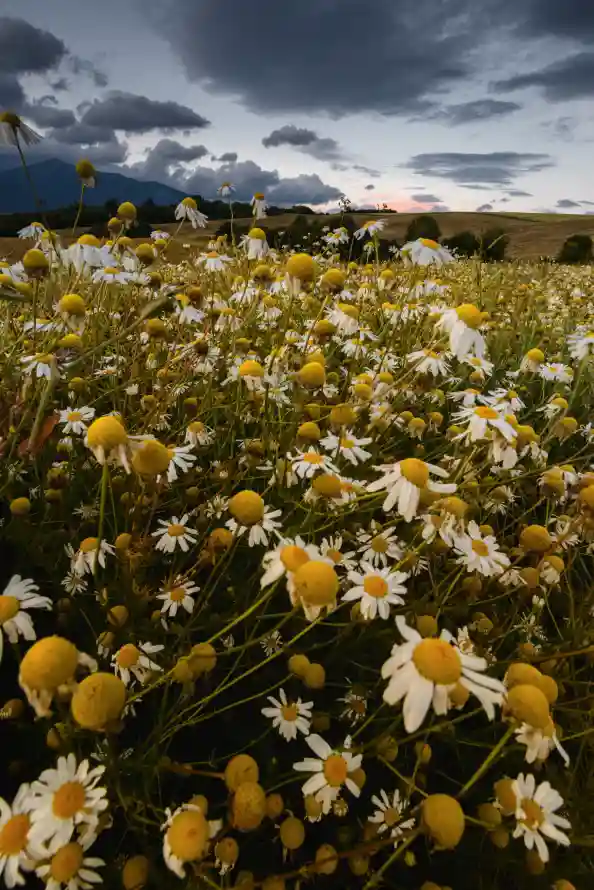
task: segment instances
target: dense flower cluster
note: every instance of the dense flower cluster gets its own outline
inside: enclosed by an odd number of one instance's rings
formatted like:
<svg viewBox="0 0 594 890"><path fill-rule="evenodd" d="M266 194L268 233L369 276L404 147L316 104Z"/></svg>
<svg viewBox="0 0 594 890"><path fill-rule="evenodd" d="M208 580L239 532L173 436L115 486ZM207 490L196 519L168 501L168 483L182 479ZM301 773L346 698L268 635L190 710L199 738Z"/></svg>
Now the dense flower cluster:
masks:
<svg viewBox="0 0 594 890"><path fill-rule="evenodd" d="M20 263L0 263L2 402L0 417L3 572L0 612L3 748L10 775L0 797L0 873L9 888L38 876L52 890L113 886L199 886L275 890L331 880L341 887L407 886L429 890L518 886L516 874L525 868L562 890L586 886L589 865L579 845L591 843L591 718L594 623L594 430L592 426L594 293L590 272L516 264L478 268L425 238L407 245L385 265L375 250L383 221L371 220L354 234L368 244L369 264L342 263L333 251L349 236L339 228L305 253L282 253L255 226L241 242L195 240L174 264L169 253L184 222L201 231L208 222L193 199L184 200L173 224L140 246L133 241L135 207L125 203L109 225L112 241L84 234L68 246L35 222L20 234L35 241ZM252 200L256 220L266 219L265 196Z"/></svg>

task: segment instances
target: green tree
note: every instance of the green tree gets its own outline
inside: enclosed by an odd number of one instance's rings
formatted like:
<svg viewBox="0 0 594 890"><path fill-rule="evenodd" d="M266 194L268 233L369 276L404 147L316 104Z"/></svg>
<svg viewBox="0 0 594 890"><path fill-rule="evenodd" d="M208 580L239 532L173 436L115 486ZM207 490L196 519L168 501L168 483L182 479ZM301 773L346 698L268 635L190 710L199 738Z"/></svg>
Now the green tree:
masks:
<svg viewBox="0 0 594 890"><path fill-rule="evenodd" d="M480 255L483 260L487 262L502 261L505 259L505 255L509 240L504 230L500 228L493 228L486 231L481 235L480 242Z"/></svg>
<svg viewBox="0 0 594 890"><path fill-rule="evenodd" d="M413 241L419 238L425 238L437 241L440 237L441 233L440 227L435 218L429 215L420 215L412 220L409 225L406 232L406 241Z"/></svg>
<svg viewBox="0 0 594 890"><path fill-rule="evenodd" d="M443 244L450 250L455 250L459 256L471 257L478 253L480 248L480 241L475 234L467 230L459 232L452 236L443 240Z"/></svg>
<svg viewBox="0 0 594 890"><path fill-rule="evenodd" d="M584 234L574 234L566 239L557 257L558 263L571 264L579 264L592 262L593 256L593 242L591 236Z"/></svg>

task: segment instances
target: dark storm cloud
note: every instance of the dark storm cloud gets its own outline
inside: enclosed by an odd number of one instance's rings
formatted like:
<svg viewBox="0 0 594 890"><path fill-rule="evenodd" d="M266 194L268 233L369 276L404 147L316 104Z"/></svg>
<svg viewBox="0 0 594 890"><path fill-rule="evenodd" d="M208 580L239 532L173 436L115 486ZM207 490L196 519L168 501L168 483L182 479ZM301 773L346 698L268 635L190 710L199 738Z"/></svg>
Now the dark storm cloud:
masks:
<svg viewBox="0 0 594 890"><path fill-rule="evenodd" d="M22 112L24 117L31 119L36 126L43 128L53 128L58 129L70 127L76 123L76 119L74 114L71 110L57 108L52 101L53 97L49 97L50 103L46 101L40 100L36 102L27 103Z"/></svg>
<svg viewBox="0 0 594 890"><path fill-rule="evenodd" d="M61 77L49 83L50 85L55 92L66 91L69 89L69 83L66 77Z"/></svg>
<svg viewBox="0 0 594 890"><path fill-rule="evenodd" d="M226 152L217 157L213 156L211 160L216 161L223 163L233 163L237 161L238 157L238 152Z"/></svg>
<svg viewBox="0 0 594 890"><path fill-rule="evenodd" d="M494 206L490 203L486 203L481 205L480 205L476 208L476 212L485 212L492 211Z"/></svg>
<svg viewBox="0 0 594 890"><path fill-rule="evenodd" d="M11 74L4 73L0 70L0 108L16 111L20 111L25 101L25 97L23 89L17 77Z"/></svg>
<svg viewBox="0 0 594 890"><path fill-rule="evenodd" d="M318 136L315 131L305 128L299 128L291 124L274 130L267 136L262 139L262 144L267 148L288 145L319 160L335 160L342 157L342 152L338 143L332 138Z"/></svg>
<svg viewBox="0 0 594 890"><path fill-rule="evenodd" d="M594 36L594 6L587 0L531 0L524 4L526 14L519 31L525 36L560 36L573 39L579 42L589 43Z"/></svg>
<svg viewBox="0 0 594 890"><path fill-rule="evenodd" d="M523 190L519 189L509 189L506 194L512 197L532 197L533 194Z"/></svg>
<svg viewBox="0 0 594 890"><path fill-rule="evenodd" d="M99 144L115 140L115 134L113 128L96 127L80 122L76 122L70 126L61 129L53 130L49 134L51 138L61 143L70 145Z"/></svg>
<svg viewBox="0 0 594 890"><path fill-rule="evenodd" d="M441 199L435 195L428 193L417 193L410 196L415 201L419 203L440 203Z"/></svg>
<svg viewBox="0 0 594 890"><path fill-rule="evenodd" d="M31 73L44 73L56 68L67 54L67 47L62 41L49 32L35 27L22 19L2 16L0 20L0 72L10 73L16 75Z"/></svg>
<svg viewBox="0 0 594 890"><path fill-rule="evenodd" d="M471 54L476 48L476 31L485 18L481 5L466 0L448 0L443 14L435 15L434 0L375 0L371 5L355 0L328 1L304 0L298 3L280 3L276 0L260 0L256 15L247 7L238 7L231 22L227 5L218 3L197 3L193 0L164 0L147 11L157 31L168 39L186 69L189 79L203 83L210 90L234 96L254 111L325 110L336 117L359 111L375 111L389 115L420 110L422 102L469 76ZM347 61L344 48L354 48L353 61ZM255 47L262 48L254 62Z"/></svg>
<svg viewBox="0 0 594 890"><path fill-rule="evenodd" d="M233 182L236 190L234 196L239 200L249 200L255 192L264 192L269 203L290 205L296 203L321 204L339 198L342 193L339 189L325 183L316 174L301 174L295 177L281 178L277 170L265 170L252 160L233 163L227 163L215 169L200 166L191 171L188 176L175 175L168 180L169 184L184 190L189 194L199 194L206 198L214 198L221 183L225 181Z"/></svg>
<svg viewBox="0 0 594 890"><path fill-rule="evenodd" d="M180 167L180 165L201 159L209 153L207 148L203 145L184 146L175 140L166 138L159 140L154 147L149 150L144 160L132 165L129 169L139 178L159 181L167 178L172 170Z"/></svg>
<svg viewBox="0 0 594 890"><path fill-rule="evenodd" d="M559 199L556 203L556 207L561 208L574 208L580 206L581 202L577 202L567 198L562 198L564 199Z"/></svg>
<svg viewBox="0 0 594 890"><path fill-rule="evenodd" d="M550 155L539 153L508 152L470 153L446 152L442 153L423 153L414 156L403 166L420 175L445 178L460 184L472 183L472 187L489 184L496 185L511 185L514 179L523 174L541 171L554 165Z"/></svg>
<svg viewBox="0 0 594 890"><path fill-rule="evenodd" d="M369 184L365 186L365 190L370 191L375 189L375 185L371 184Z"/></svg>
<svg viewBox="0 0 594 890"><path fill-rule="evenodd" d="M504 101L487 98L479 100L447 106L428 115L429 118L454 126L462 125L470 123L482 122L507 115L522 108L517 102Z"/></svg>
<svg viewBox="0 0 594 890"><path fill-rule="evenodd" d="M546 99L553 102L584 98L594 96L594 52L581 52L528 73L516 75L508 78L496 81L492 86L496 91L507 92L532 87L540 88L543 92Z"/></svg>
<svg viewBox="0 0 594 890"><path fill-rule="evenodd" d="M72 71L75 75L86 74L91 78L95 86L100 87L105 87L108 83L107 75L96 67L92 62L72 55L69 60L69 64Z"/></svg>
<svg viewBox="0 0 594 890"><path fill-rule="evenodd" d="M210 122L190 108L171 101L154 100L144 96L113 90L106 98L96 100L83 112L82 123L87 125L122 130L128 133L145 133L155 129L167 132L178 129L185 130L200 129L209 126Z"/></svg>

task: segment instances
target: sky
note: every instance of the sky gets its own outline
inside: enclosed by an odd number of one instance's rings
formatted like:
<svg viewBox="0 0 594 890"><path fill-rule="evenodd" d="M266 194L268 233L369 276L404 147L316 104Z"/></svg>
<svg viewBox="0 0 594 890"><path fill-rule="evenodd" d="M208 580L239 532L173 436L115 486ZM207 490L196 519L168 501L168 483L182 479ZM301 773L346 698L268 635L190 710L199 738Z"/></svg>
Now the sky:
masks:
<svg viewBox="0 0 594 890"><path fill-rule="evenodd" d="M301 0L297 3L267 0L251 4L241 0L104 0L99 4L83 4L78 0L41 3L37 0L3 0L0 18L0 109L14 110L45 139L30 151L30 161L52 156L73 161L86 156L101 169L168 183L187 193L213 198L223 180L235 183L237 198L249 199L255 191L264 191L269 203L335 206L343 193L358 207L384 205L399 210L594 212L594 180L591 174L594 128L594 3L584 0ZM0 167L6 169L19 159L2 149Z"/></svg>

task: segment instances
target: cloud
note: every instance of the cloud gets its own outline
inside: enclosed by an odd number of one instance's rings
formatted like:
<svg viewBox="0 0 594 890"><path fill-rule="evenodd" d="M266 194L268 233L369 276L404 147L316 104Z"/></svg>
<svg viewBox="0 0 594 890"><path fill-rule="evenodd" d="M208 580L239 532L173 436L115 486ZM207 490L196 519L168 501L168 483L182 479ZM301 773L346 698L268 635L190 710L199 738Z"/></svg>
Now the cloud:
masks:
<svg viewBox="0 0 594 890"><path fill-rule="evenodd" d="M551 0L528 0L528 14L520 30L523 35L532 37L537 36L550 36L572 38L578 42L589 43L594 36L594 9L589 2L582 0Z"/></svg>
<svg viewBox="0 0 594 890"><path fill-rule="evenodd" d="M358 164L352 165L352 169L358 172L363 173L372 178L380 178L382 174L378 170L364 165Z"/></svg>
<svg viewBox="0 0 594 890"><path fill-rule="evenodd" d="M523 190L519 189L509 189L506 194L512 197L533 197L533 194Z"/></svg>
<svg viewBox="0 0 594 890"><path fill-rule="evenodd" d="M435 195L428 193L417 193L411 195L412 199L419 203L440 203L441 199Z"/></svg>
<svg viewBox="0 0 594 890"><path fill-rule="evenodd" d="M342 157L342 152L337 141L329 137L320 137L312 130L305 128L299 128L294 125L290 124L274 130L266 137L262 138L262 143L266 148L288 145L302 152L320 160L335 160Z"/></svg>
<svg viewBox="0 0 594 890"><path fill-rule="evenodd" d="M582 52L557 61L540 69L493 82L493 89L500 92L507 92L532 87L541 88L546 99L553 102L557 102L594 96L594 52Z"/></svg>
<svg viewBox="0 0 594 890"><path fill-rule="evenodd" d="M61 77L50 82L50 85L55 92L63 91L67 91L69 88L69 83L66 77Z"/></svg>
<svg viewBox="0 0 594 890"><path fill-rule="evenodd" d="M96 127L104 127L129 133L146 133L152 130L167 132L178 129L185 130L201 129L208 126L210 122L190 108L171 101L154 100L144 96L118 91L112 91L103 99L96 100L84 111L81 121L84 124Z"/></svg>
<svg viewBox="0 0 594 890"><path fill-rule="evenodd" d="M0 107L16 111L20 111L25 101L25 97L23 89L17 77L11 74L4 73L0 70Z"/></svg>
<svg viewBox="0 0 594 890"><path fill-rule="evenodd" d="M561 208L572 208L579 207L581 202L577 202L567 198L561 198L556 203L556 207Z"/></svg>
<svg viewBox="0 0 594 890"><path fill-rule="evenodd" d="M375 111L388 115L414 112L435 102L435 95L469 76L478 30L485 18L479 4L464 0L450 0L449 14L436 17L434 0L375 0L371 5L355 0L321 3L317 0L302 0L298 3L280 3L276 0L260 0L257 14L246 7L238 7L232 28L229 24L229 11L224 3L197 3L193 0L167 0L149 7L147 15L158 32L168 40L185 67L189 79L205 85L211 91L232 96L255 112L326 111L336 118L350 113ZM356 64L345 64L345 47L356 47ZM254 47L267 47L254 64Z"/></svg>
<svg viewBox="0 0 594 890"><path fill-rule="evenodd" d="M433 212L446 212L450 210L449 206L441 203L437 203L432 205L429 209Z"/></svg>
<svg viewBox="0 0 594 890"><path fill-rule="evenodd" d="M570 142L574 141L576 128L578 123L576 119L570 116L561 116L560 118L542 122L541 127L556 138L566 142Z"/></svg>
<svg viewBox="0 0 594 890"><path fill-rule="evenodd" d="M52 128L59 129L69 127L76 123L76 119L74 113L68 109L62 109L55 107L55 100L51 97L43 97L43 99L31 103L27 103L23 110L23 116L31 119L36 126L43 128Z"/></svg>
<svg viewBox="0 0 594 890"><path fill-rule="evenodd" d="M476 212L485 212L492 211L494 206L490 203L486 203L481 205L476 208Z"/></svg>
<svg viewBox="0 0 594 890"><path fill-rule="evenodd" d="M369 184L365 186L365 190L366 190L370 191L375 189L375 185L371 184Z"/></svg>
<svg viewBox="0 0 594 890"><path fill-rule="evenodd" d="M419 175L432 176L448 179L459 184L472 184L472 187L489 184L496 185L511 185L515 178L526 173L538 172L554 165L549 155L541 153L525 153L506 151L504 152L478 153L439 152L435 153L424 153L415 155L403 166Z"/></svg>
<svg viewBox="0 0 594 890"><path fill-rule="evenodd" d="M213 156L211 160L225 163L235 163L238 159L238 152L226 152L218 157Z"/></svg>
<svg viewBox="0 0 594 890"><path fill-rule="evenodd" d="M83 59L77 56L71 56L69 59L69 64L74 75L87 74L91 77L95 86L100 87L105 87L108 83L107 75L96 67L93 63L88 60Z"/></svg>
<svg viewBox="0 0 594 890"><path fill-rule="evenodd" d="M38 28L19 18L3 16L0 19L0 73L18 75L34 73L40 74L45 73L56 68L67 55L67 48L64 42L49 32Z"/></svg>
<svg viewBox="0 0 594 890"><path fill-rule="evenodd" d="M207 148L203 145L185 146L174 140L167 138L162 138L147 153L143 160L129 167L134 176L143 179L160 181L167 180L172 171L179 168L183 164L198 160L204 157L209 153Z"/></svg>
<svg viewBox="0 0 594 890"><path fill-rule="evenodd" d="M427 115L431 119L440 121L452 126L456 126L471 123L482 122L507 115L522 108L518 103L485 98L478 100L447 106Z"/></svg>

